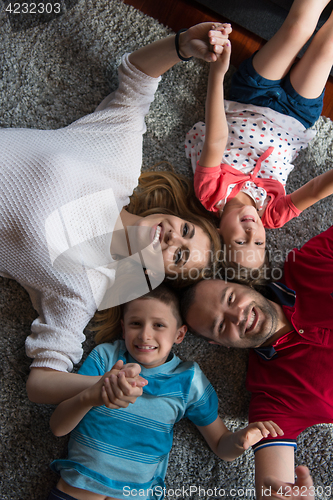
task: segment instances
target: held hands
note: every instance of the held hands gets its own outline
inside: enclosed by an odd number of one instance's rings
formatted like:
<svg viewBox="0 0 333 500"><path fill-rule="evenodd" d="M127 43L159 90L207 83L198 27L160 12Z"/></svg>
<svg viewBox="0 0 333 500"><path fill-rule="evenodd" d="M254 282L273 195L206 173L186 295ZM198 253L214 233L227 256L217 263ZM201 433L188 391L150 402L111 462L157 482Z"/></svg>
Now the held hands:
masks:
<svg viewBox="0 0 333 500"><path fill-rule="evenodd" d="M98 382L70 398L61 402L53 413L50 420L51 431L57 436L62 436L67 434L72 431L92 407L104 405L111 409L126 408L130 403L134 403L137 397L142 394L142 387L148 383L139 376L141 369L140 365L133 363L124 365L122 361L118 361L111 370L102 376Z"/></svg>
<svg viewBox="0 0 333 500"><path fill-rule="evenodd" d="M258 422L252 423L243 429L237 431L238 437L238 445L245 450L252 446L258 442L263 438L268 436L269 434L273 437L276 437L278 435L282 436L284 433L278 425L272 421L267 421L263 422Z"/></svg>
<svg viewBox="0 0 333 500"><path fill-rule="evenodd" d="M125 408L134 403L138 397L142 395L142 389L148 382L139 375L141 368L139 364L133 363L124 364L122 360L118 360L111 370L105 373L97 383L86 389L81 394L85 406L100 406L104 405L111 409Z"/></svg>
<svg viewBox="0 0 333 500"><path fill-rule="evenodd" d="M208 34L210 42L216 56L216 61L212 62L210 70L213 71L223 77L228 70L230 64L231 48L231 44L227 35L221 43L224 45L216 46L215 44L217 39L216 36L216 29L220 29L218 24L216 28L215 24ZM218 51L216 50L221 49Z"/></svg>
<svg viewBox="0 0 333 500"><path fill-rule="evenodd" d="M135 403L137 397L141 396L143 391L142 389L148 382L139 375L141 370L140 364L130 363L124 365L123 361L118 360L111 370L102 377L103 383L101 390L101 395L102 403L109 408L114 409L126 408L130 404Z"/></svg>
<svg viewBox="0 0 333 500"><path fill-rule="evenodd" d="M206 22L194 26L190 28L185 32L180 35L180 52L185 57L189 57L193 56L204 60L208 62L213 62L217 61L219 57L225 50L229 52L229 59L230 57L230 42L228 42L228 36L232 31L231 24L221 24Z"/></svg>

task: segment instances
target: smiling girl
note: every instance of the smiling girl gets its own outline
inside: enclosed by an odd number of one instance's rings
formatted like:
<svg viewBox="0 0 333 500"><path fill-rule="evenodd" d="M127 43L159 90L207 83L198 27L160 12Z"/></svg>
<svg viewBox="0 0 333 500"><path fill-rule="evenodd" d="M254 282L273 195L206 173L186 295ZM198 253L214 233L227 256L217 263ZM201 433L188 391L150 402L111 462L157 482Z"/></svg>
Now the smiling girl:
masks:
<svg viewBox="0 0 333 500"><path fill-rule="evenodd" d="M333 193L333 171L329 171L313 179L291 194L286 194L285 187L288 176L293 168L292 163L301 149L306 147L315 134L315 130L309 130L321 114L324 90L333 63L333 13L313 37L306 51L300 60L296 60L297 54L313 34L322 11L328 4L329 0L295 0L281 28L260 50L242 64L233 77L229 99L224 102L223 83L225 74L228 69L231 49L227 44L218 60L211 65L208 82L206 109L206 123L197 123L188 134L186 140L186 152L195 170L194 182L196 194L205 207L218 215L220 219L219 231L225 248L226 267L236 268L239 272L248 270L248 276L254 278L265 277L266 247L265 228L279 228L310 206Z"/></svg>

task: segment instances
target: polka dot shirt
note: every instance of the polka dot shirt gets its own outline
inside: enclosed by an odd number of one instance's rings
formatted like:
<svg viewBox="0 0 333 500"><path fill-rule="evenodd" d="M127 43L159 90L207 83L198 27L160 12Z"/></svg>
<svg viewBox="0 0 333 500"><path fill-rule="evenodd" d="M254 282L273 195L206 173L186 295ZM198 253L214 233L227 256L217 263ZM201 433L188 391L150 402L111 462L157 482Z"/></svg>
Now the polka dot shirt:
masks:
<svg viewBox="0 0 333 500"><path fill-rule="evenodd" d="M228 142L221 163L225 163L247 174L253 170L258 159L269 147L273 146L274 150L262 164L257 177L278 180L284 188L289 174L294 167L292 163L301 149L305 148L315 135L315 131L304 127L298 120L265 107L256 106L225 100L225 110L229 129ZM205 138L205 126L204 122L197 122L187 134L185 144L186 156L191 159L192 168L194 172L199 160ZM263 211L268 201L265 189L248 180L240 189L254 199L258 211ZM223 209L226 199L218 203L219 210ZM228 186L227 197L232 193L233 185Z"/></svg>

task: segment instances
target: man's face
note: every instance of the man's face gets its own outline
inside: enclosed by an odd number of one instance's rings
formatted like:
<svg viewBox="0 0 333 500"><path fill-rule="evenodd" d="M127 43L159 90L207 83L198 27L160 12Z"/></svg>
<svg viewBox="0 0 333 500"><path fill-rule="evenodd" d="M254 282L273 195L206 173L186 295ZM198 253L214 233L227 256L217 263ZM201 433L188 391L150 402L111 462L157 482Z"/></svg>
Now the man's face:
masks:
<svg viewBox="0 0 333 500"><path fill-rule="evenodd" d="M217 280L203 280L195 286L195 299L185 319L191 329L206 338L225 347L233 347L244 348L257 347L268 341L277 330L278 324L278 315L273 303L266 299L259 293L246 286L241 285L216 279Z"/></svg>

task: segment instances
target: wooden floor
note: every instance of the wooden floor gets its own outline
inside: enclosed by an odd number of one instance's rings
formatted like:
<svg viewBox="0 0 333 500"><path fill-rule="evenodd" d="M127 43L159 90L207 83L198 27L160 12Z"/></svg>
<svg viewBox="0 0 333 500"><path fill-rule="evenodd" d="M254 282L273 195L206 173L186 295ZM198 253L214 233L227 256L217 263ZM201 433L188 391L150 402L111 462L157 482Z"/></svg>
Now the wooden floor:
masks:
<svg viewBox="0 0 333 500"><path fill-rule="evenodd" d="M122 0L127 4L131 5L146 14L156 19L161 23L169 27L176 32L180 29L189 27L200 22L211 21L226 22L229 20L222 17L205 8L193 0ZM264 40L241 27L233 23L233 31L230 38L232 43L232 54L231 63L236 67L246 58L263 45ZM324 102L323 115L333 119L333 79L331 76L326 87Z"/></svg>

